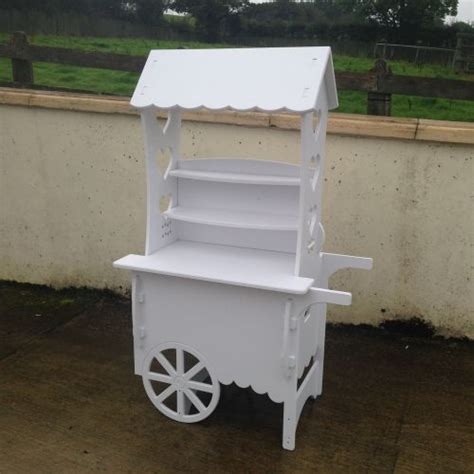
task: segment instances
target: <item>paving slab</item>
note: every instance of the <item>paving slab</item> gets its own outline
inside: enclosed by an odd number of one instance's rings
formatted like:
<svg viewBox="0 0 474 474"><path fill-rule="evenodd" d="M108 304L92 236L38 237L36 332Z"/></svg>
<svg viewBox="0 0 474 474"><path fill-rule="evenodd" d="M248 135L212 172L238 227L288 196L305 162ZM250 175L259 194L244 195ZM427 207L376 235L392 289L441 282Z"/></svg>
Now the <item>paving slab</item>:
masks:
<svg viewBox="0 0 474 474"><path fill-rule="evenodd" d="M281 405L272 403L267 397L233 386L223 387L219 406L209 418L198 424L181 424L163 417L148 400L139 377L133 375L132 339L129 300L106 293L81 290L58 292L42 287L0 284L0 421L0 473L132 472L151 473L198 472L313 473L441 473L474 472L474 346L471 342L401 336L363 327L333 326L328 327L324 392L320 399L306 404L298 428L295 452L288 452L281 449Z"/></svg>

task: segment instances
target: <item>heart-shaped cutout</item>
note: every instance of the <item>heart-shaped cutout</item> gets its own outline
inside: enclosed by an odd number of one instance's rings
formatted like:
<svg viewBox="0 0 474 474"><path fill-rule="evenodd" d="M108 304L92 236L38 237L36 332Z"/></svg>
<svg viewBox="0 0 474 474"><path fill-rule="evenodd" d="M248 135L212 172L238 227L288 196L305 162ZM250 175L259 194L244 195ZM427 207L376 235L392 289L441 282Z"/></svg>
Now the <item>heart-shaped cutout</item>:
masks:
<svg viewBox="0 0 474 474"><path fill-rule="evenodd" d="M160 197L159 204L159 208L161 213L163 213L167 211L170 208L171 204L171 198L172 198L171 194L167 194L169 195L163 195Z"/></svg>
<svg viewBox="0 0 474 474"><path fill-rule="evenodd" d="M314 234L317 223L317 205L314 205L309 209L308 214L307 223L308 227L308 231L312 238L313 236L314 238Z"/></svg>
<svg viewBox="0 0 474 474"><path fill-rule="evenodd" d="M155 157L156 163L158 167L160 173L164 178L170 166L172 159L172 154L171 149L168 147L163 149L159 149Z"/></svg>
<svg viewBox="0 0 474 474"><path fill-rule="evenodd" d="M314 170L313 175L311 179L311 186L313 191L315 191L319 181L321 166L321 157L319 153L317 154L312 156L310 160L311 166L313 167L314 165Z"/></svg>

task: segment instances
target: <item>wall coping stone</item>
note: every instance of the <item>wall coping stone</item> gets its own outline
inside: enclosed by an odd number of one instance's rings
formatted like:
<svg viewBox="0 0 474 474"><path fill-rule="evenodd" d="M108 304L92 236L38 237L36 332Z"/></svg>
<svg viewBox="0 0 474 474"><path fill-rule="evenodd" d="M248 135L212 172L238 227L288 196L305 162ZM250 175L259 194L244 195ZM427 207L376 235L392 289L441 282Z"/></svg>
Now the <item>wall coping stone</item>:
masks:
<svg viewBox="0 0 474 474"><path fill-rule="evenodd" d="M327 133L339 135L400 139L474 145L474 123L407 118L372 116L340 113L330 113ZM130 106L128 97L105 96L76 93L7 88L0 88L0 105L9 105L112 114L127 114L138 115L137 111ZM225 124L252 127L268 127L286 130L299 130L300 120L297 114L281 113L271 114L259 112L245 112L201 110L183 113L183 120L199 122Z"/></svg>

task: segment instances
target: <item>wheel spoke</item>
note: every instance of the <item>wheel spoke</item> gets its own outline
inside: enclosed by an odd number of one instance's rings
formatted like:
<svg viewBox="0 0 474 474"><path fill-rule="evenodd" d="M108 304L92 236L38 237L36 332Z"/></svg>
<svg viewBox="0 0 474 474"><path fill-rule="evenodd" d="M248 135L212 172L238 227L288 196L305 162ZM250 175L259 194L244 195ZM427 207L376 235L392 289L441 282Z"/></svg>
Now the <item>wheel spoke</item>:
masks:
<svg viewBox="0 0 474 474"><path fill-rule="evenodd" d="M176 388L172 385L170 385L170 386L157 395L156 396L155 400L159 403L161 403L165 400L172 394L175 392Z"/></svg>
<svg viewBox="0 0 474 474"><path fill-rule="evenodd" d="M198 373L205 367L203 362L199 362L195 365L184 374L184 375L187 380L189 380Z"/></svg>
<svg viewBox="0 0 474 474"><path fill-rule="evenodd" d="M206 407L199 398L192 390L186 389L185 392L186 395L190 401L195 407L198 411L200 413L201 413L206 410Z"/></svg>
<svg viewBox="0 0 474 474"><path fill-rule="evenodd" d="M171 384L172 380L171 376L159 373L149 371L146 375L147 378L154 381L166 383Z"/></svg>
<svg viewBox="0 0 474 474"><path fill-rule="evenodd" d="M191 380L187 382L187 386L191 389L204 392L212 393L213 391L213 386L210 384L208 384Z"/></svg>
<svg viewBox="0 0 474 474"><path fill-rule="evenodd" d="M167 371L169 375L176 375L176 371L172 365L164 355L162 352L156 354L156 358L163 368Z"/></svg>
<svg viewBox="0 0 474 474"><path fill-rule="evenodd" d="M179 415L185 415L184 398L184 394L182 390L179 390L177 393L177 411Z"/></svg>
<svg viewBox="0 0 474 474"><path fill-rule="evenodd" d="M178 348L176 350L176 371L178 375L183 375L184 371L184 352L182 349Z"/></svg>

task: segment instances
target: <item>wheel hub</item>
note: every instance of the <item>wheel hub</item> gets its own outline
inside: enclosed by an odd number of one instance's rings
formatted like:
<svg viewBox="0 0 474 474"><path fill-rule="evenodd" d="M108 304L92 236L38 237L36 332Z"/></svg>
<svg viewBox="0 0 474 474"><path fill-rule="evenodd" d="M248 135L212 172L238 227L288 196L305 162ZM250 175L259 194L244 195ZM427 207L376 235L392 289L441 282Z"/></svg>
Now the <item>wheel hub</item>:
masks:
<svg viewBox="0 0 474 474"><path fill-rule="evenodd" d="M181 376L175 376L173 382L177 389L182 390L185 388L186 388L186 383L185 379Z"/></svg>

